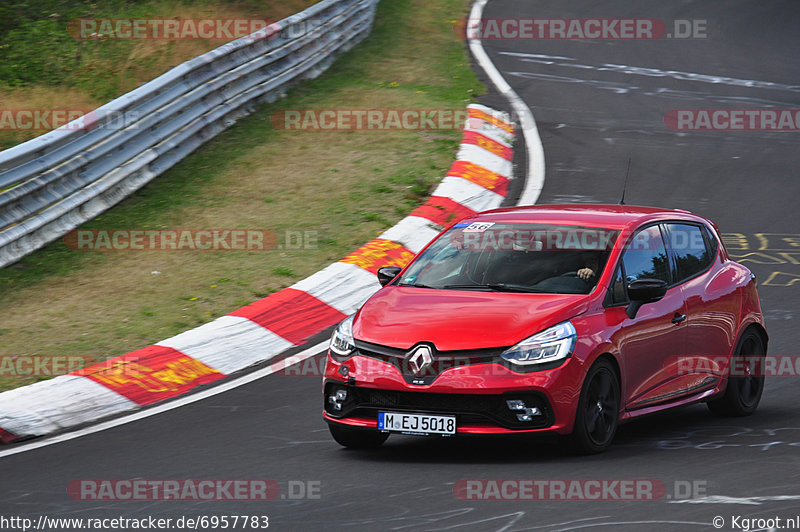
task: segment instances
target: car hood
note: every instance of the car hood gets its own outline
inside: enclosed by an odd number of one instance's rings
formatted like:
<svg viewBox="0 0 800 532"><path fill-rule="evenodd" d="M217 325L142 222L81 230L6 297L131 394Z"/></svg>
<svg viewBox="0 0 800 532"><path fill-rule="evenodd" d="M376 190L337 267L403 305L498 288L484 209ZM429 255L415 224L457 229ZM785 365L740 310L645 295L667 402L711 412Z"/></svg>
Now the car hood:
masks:
<svg viewBox="0 0 800 532"><path fill-rule="evenodd" d="M364 305L353 323L353 334L357 340L406 350L420 342L430 342L440 351L508 347L534 334L586 311L588 307L589 295L512 293L444 290L407 287L387 286L374 295Z"/></svg>

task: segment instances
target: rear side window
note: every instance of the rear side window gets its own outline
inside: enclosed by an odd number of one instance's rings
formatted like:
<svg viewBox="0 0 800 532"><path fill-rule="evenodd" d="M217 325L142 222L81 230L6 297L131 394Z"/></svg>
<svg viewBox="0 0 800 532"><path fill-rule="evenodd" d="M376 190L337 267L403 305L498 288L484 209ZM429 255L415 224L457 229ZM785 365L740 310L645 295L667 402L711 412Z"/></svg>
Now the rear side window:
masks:
<svg viewBox="0 0 800 532"><path fill-rule="evenodd" d="M676 260L678 283L682 282L706 270L712 263L714 254L710 248L707 235L700 226L688 224L668 223L669 244Z"/></svg>
<svg viewBox="0 0 800 532"><path fill-rule="evenodd" d="M622 260L624 267L626 285L640 279L658 279L670 283L669 270L669 262L664 242L659 227L655 225L636 232L629 242Z"/></svg>

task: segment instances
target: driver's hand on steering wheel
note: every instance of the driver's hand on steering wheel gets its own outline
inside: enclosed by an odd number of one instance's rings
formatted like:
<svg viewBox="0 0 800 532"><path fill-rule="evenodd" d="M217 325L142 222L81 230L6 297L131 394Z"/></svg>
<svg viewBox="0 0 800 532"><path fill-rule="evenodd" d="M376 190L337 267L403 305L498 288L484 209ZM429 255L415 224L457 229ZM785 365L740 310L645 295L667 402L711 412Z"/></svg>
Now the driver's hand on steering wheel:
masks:
<svg viewBox="0 0 800 532"><path fill-rule="evenodd" d="M577 277L584 281L588 282L591 278L595 276L595 272L590 268L583 268L577 271Z"/></svg>

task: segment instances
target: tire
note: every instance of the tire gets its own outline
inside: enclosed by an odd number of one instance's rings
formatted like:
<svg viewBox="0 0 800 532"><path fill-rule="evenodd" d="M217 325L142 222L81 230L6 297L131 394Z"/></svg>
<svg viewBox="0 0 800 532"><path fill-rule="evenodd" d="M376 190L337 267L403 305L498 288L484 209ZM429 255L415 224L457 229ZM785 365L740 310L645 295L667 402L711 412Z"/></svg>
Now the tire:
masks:
<svg viewBox="0 0 800 532"><path fill-rule="evenodd" d="M608 361L600 359L589 370L583 384L576 414L575 423L572 434L568 437L572 450L580 454L594 454L606 451L613 441L618 422L620 407L620 387L616 371Z"/></svg>
<svg viewBox="0 0 800 532"><path fill-rule="evenodd" d="M332 436L336 442L345 447L355 449L373 449L379 447L385 442L389 435L388 433L384 433L373 429L365 429L353 428L337 424L329 424L329 429Z"/></svg>
<svg viewBox="0 0 800 532"><path fill-rule="evenodd" d="M753 414L757 408L763 393L764 385L763 364L756 364L761 367L761 371L756 371L756 375L749 374L744 376L729 376L726 391L717 399L711 400L706 404L712 413L719 416L741 417ZM752 359L766 357L766 349L762 338L754 329L748 329L740 340L733 358L731 366L743 368L749 373L752 368Z"/></svg>

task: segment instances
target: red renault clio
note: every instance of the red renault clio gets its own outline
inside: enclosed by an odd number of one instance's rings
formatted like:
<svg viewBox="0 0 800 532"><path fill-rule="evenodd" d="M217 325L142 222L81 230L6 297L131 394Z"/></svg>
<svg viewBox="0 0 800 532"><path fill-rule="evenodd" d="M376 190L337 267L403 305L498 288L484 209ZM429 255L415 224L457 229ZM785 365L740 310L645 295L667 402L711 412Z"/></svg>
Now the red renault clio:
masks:
<svg viewBox="0 0 800 532"><path fill-rule="evenodd" d="M685 211L614 205L555 205L500 209L480 213L452 224L403 268L385 267L377 273L383 287L333 332L324 379L324 417L336 442L348 447L363 448L380 446L390 434L437 435L551 432L568 437L578 452L601 452L611 445L618 423L677 406L704 401L715 414L740 416L754 413L761 397L765 378L750 367L766 356L767 340L754 274L728 256L714 223Z"/></svg>

